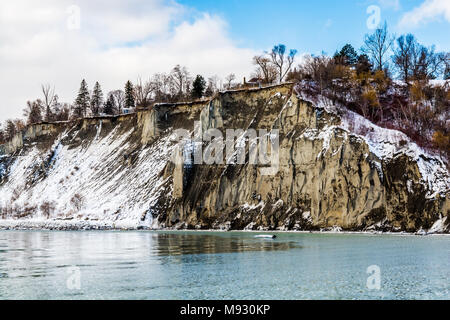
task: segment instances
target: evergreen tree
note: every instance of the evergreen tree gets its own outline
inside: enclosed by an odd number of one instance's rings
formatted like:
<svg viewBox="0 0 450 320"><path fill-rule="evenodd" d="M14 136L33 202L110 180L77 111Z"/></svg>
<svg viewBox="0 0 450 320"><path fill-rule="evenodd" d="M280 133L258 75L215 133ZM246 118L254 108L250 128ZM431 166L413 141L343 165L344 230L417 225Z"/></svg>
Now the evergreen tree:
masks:
<svg viewBox="0 0 450 320"><path fill-rule="evenodd" d="M109 115L113 115L114 113L114 99L113 95L109 95L109 96L104 106L103 111L105 114Z"/></svg>
<svg viewBox="0 0 450 320"><path fill-rule="evenodd" d="M97 82L96 82L92 93L91 102L91 110L94 115L98 115L103 104L103 93L101 89L100 84Z"/></svg>
<svg viewBox="0 0 450 320"><path fill-rule="evenodd" d="M89 107L90 103L90 97L86 81L83 79L81 83L78 95L75 101L74 108L74 114L79 117L85 117L87 113L87 108Z"/></svg>
<svg viewBox="0 0 450 320"><path fill-rule="evenodd" d="M132 83L128 80L125 85L125 108L133 108L135 107L134 90Z"/></svg>
<svg viewBox="0 0 450 320"><path fill-rule="evenodd" d="M5 133L5 139L9 140L13 138L17 132L18 131L16 127L16 126L12 120L7 120L6 124Z"/></svg>
<svg viewBox="0 0 450 320"><path fill-rule="evenodd" d="M201 75L197 75L193 83L192 93L191 93L193 98L197 99L203 97L203 93L204 93L206 85L206 81L205 80Z"/></svg>
<svg viewBox="0 0 450 320"><path fill-rule="evenodd" d="M341 50L341 51L336 53L334 57L335 59L338 63L351 66L355 65L358 61L358 55L356 51L351 44L346 44Z"/></svg>
<svg viewBox="0 0 450 320"><path fill-rule="evenodd" d="M356 70L357 74L368 73L372 71L373 67L372 62L371 64L369 57L365 54L363 54L358 57L358 60L356 64Z"/></svg>

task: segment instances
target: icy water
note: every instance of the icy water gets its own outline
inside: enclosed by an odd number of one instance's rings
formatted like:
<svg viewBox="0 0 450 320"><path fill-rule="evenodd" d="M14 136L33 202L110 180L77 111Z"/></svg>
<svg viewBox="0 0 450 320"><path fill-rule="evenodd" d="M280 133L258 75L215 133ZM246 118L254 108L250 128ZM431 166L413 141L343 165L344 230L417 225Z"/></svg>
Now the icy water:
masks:
<svg viewBox="0 0 450 320"><path fill-rule="evenodd" d="M380 235L279 234L276 240L256 239L253 233L205 233L118 232L0 231L0 299L450 299L450 236L435 236L425 237ZM380 271L380 290L368 290L367 285L367 267L377 265Z"/></svg>

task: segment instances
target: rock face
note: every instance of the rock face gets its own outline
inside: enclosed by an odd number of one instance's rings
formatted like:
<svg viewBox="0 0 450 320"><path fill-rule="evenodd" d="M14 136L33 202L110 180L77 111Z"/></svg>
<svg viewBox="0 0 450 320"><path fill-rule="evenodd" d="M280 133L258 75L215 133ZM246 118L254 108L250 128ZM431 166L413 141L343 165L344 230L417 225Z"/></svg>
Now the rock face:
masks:
<svg viewBox="0 0 450 320"><path fill-rule="evenodd" d="M62 219L103 221L109 225L144 225L160 228L283 230L315 230L338 227L347 230L417 231L421 229L449 233L449 176L445 165L440 159L426 155L404 137L399 141L387 141L382 128L379 145L375 129L369 138L352 132L344 113L301 98L291 84L259 89L234 91L221 93L209 102L188 104L162 105L130 115L110 118L94 118L30 129L22 136L4 146L5 155L0 159L0 193L3 199L3 219ZM246 143L244 164L194 164L192 160L200 148L207 153L209 142L186 142L176 147L175 129L186 129L193 133L195 120L203 133L215 128L224 134L230 129L242 129L240 141ZM278 131L279 146L275 171L264 171L266 166L252 164L248 135L251 130L267 130L269 140L272 132ZM392 151L388 155L378 152L385 146ZM49 213L44 203L52 203ZM261 143L263 136L254 141ZM184 161L170 161L178 158Z"/></svg>

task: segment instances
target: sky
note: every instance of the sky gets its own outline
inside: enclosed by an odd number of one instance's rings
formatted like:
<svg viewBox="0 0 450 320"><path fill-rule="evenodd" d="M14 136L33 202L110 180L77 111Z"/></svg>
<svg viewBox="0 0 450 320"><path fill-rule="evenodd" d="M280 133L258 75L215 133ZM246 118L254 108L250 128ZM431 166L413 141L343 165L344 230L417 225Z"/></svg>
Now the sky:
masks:
<svg viewBox="0 0 450 320"><path fill-rule="evenodd" d="M253 71L252 57L270 49L276 44L282 43L303 53L319 54L323 52L331 55L345 44L350 43L358 50L362 45L365 34L373 32L380 23L387 22L391 32L396 34L413 33L423 45L435 45L438 51L450 51L450 0L309 0L130 0L126 1L112 0L1 0L0 5L0 122L21 116L27 101L41 97L41 84L50 84L59 96L61 101L74 102L81 80L85 78L90 88L99 80L105 93L118 88L122 88L127 80L135 81L139 77L146 79L156 72L169 72L177 63L186 66L192 75L201 74L206 77L217 75L223 78L234 72L239 80Z"/></svg>

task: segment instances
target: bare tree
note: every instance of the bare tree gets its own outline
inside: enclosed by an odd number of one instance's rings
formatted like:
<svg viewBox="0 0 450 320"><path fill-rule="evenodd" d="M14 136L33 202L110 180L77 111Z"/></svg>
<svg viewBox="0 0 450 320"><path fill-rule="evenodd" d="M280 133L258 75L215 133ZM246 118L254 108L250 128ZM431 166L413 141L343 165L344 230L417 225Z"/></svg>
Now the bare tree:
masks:
<svg viewBox="0 0 450 320"><path fill-rule="evenodd" d="M114 102L114 109L120 114L122 111L124 107L125 103L125 95L124 91L120 90L114 90L108 94L108 96L112 96L112 102Z"/></svg>
<svg viewBox="0 0 450 320"><path fill-rule="evenodd" d="M219 76L215 75L214 75L208 78L208 87L210 87L213 93L214 93L220 90L220 80Z"/></svg>
<svg viewBox="0 0 450 320"><path fill-rule="evenodd" d="M253 62L256 67L255 73L252 75L255 77L262 80L264 82L262 83L270 84L274 82L277 78L277 71L276 67L272 64L271 59L264 55L259 55L261 56L256 56L253 58Z"/></svg>
<svg viewBox="0 0 450 320"><path fill-rule="evenodd" d="M152 95L155 89L155 88L154 84L150 81L143 82L141 78L139 77L136 82L136 84L134 88L134 94L135 98L136 106L141 108L145 108L149 106L151 102Z"/></svg>
<svg viewBox="0 0 450 320"><path fill-rule="evenodd" d="M227 76L226 77L225 79L226 83L226 87L227 89L231 89L232 88L233 82L236 78L235 74L233 73L232 73Z"/></svg>
<svg viewBox="0 0 450 320"><path fill-rule="evenodd" d="M412 73L415 80L423 80L434 79L440 74L444 71L446 58L446 53L436 53L434 46L428 48L419 44L418 43L413 53L413 60Z"/></svg>
<svg viewBox="0 0 450 320"><path fill-rule="evenodd" d="M177 93L180 98L185 94L189 94L190 84L189 86L190 81L190 77L186 67L181 67L179 64L172 69L171 73L172 83Z"/></svg>
<svg viewBox="0 0 450 320"><path fill-rule="evenodd" d="M286 50L286 45L280 44L273 48L269 55L272 63L277 69L278 75L277 73L279 83L281 83L290 70L294 62L295 57L297 53L297 50L293 49L290 50L288 56Z"/></svg>
<svg viewBox="0 0 450 320"><path fill-rule="evenodd" d="M404 36L400 36L397 40L397 45L394 50L394 54L392 58L398 72L402 80L407 84L409 84L409 80L426 80L435 78L444 71L445 66L446 54L444 53L436 53L434 47L428 48L418 43L414 36L411 34Z"/></svg>
<svg viewBox="0 0 450 320"><path fill-rule="evenodd" d="M44 85L41 85L41 89L43 94L43 106L45 110L44 111L44 120L47 121L51 121L52 119L52 112L51 108L54 102L55 98L55 90L53 86L53 88L48 84Z"/></svg>
<svg viewBox="0 0 450 320"><path fill-rule="evenodd" d="M394 50L394 54L392 58L394 64L400 76L405 83L408 83L409 78L411 73L411 69L413 64L413 55L415 50L416 42L414 36L411 34L404 36L400 36L397 40L397 45Z"/></svg>
<svg viewBox="0 0 450 320"><path fill-rule="evenodd" d="M364 53L370 56L377 70L383 70L386 63L385 56L394 44L395 36L389 34L388 29L386 21L382 28L377 28L372 35L366 35L365 37L363 49Z"/></svg>

